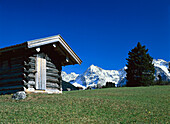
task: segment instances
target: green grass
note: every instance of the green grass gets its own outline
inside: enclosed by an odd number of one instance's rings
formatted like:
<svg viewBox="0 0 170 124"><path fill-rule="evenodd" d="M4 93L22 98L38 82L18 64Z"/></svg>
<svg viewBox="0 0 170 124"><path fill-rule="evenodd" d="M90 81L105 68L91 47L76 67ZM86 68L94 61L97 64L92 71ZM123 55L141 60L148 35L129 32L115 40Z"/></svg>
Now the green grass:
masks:
<svg viewBox="0 0 170 124"><path fill-rule="evenodd" d="M0 122L3 123L65 123L95 123L99 124L126 123L170 123L170 86L153 86L151 87L117 88L102 89L83 91L75 91L65 92L62 94L54 94L50 95L46 94L28 94L28 97L24 100L16 101L11 99L11 95L0 95Z"/></svg>

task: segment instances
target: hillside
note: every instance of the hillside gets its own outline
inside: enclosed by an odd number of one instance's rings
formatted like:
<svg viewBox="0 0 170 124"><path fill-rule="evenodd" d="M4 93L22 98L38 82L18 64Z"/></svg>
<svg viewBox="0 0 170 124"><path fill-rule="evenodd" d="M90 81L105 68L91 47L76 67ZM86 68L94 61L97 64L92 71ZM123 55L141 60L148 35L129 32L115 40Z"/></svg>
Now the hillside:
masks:
<svg viewBox="0 0 170 124"><path fill-rule="evenodd" d="M75 87L75 86L68 82L62 81L62 90L64 91L73 90L77 90L79 89Z"/></svg>
<svg viewBox="0 0 170 124"><path fill-rule="evenodd" d="M94 123L98 124L109 123L163 123L170 123L170 119L168 107L169 107L170 90L170 86L155 86L151 87L120 88L89 90L77 91L63 92L63 94L28 94L28 96L25 100L17 101L11 99L11 95L0 95L0 122L3 123L13 123L11 124L20 123L73 123L81 124Z"/></svg>

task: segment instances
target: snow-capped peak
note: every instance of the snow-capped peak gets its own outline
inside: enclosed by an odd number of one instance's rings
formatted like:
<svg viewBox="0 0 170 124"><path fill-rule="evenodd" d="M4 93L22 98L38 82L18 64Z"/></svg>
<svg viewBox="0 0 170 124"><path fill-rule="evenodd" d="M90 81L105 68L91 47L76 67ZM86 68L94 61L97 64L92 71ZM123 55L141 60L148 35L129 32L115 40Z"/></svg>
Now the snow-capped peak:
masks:
<svg viewBox="0 0 170 124"><path fill-rule="evenodd" d="M155 67L155 72L156 80L159 78L156 76L160 75L162 76L160 77L164 78L162 79L167 81L170 80L170 72L168 70L169 66L169 62L164 61L166 60L161 59L155 60L157 59L153 59L153 63Z"/></svg>
<svg viewBox="0 0 170 124"><path fill-rule="evenodd" d="M92 72L99 71L101 69L99 67L92 64L86 71L87 72Z"/></svg>
<svg viewBox="0 0 170 124"><path fill-rule="evenodd" d="M62 76L62 80L66 81L67 82L73 81L80 75L78 74L77 74L73 72L72 72L69 74L65 73L67 72L62 71L61 76Z"/></svg>
<svg viewBox="0 0 170 124"><path fill-rule="evenodd" d="M115 70L105 70L97 66L91 65L83 74L79 75L73 83L73 85L78 83L79 84L83 85L81 86L89 87L87 86L96 87L98 83L99 84L102 86L107 84L105 83L107 82L112 82L116 84L117 85L119 81L119 71Z"/></svg>
<svg viewBox="0 0 170 124"><path fill-rule="evenodd" d="M74 74L76 73L67 74L64 72L62 72L63 80L68 81L66 82L71 82L73 85L85 88L85 87L87 88L89 86L93 87L106 85L106 82L110 82L115 83L116 86L122 86L126 84L126 73L125 69L127 69L126 65L124 68L123 68L119 70L105 70L99 67L92 64L83 74ZM155 69L155 80L158 80L158 75L160 75L162 76L162 80L166 81L170 81L170 74L168 70L169 64L169 63L162 59L157 59L159 60L154 59L153 62Z"/></svg>
<svg viewBox="0 0 170 124"><path fill-rule="evenodd" d="M164 66L168 68L169 67L169 63L162 59L157 59L159 60L153 59L153 64L157 66L157 65L160 66Z"/></svg>
<svg viewBox="0 0 170 124"><path fill-rule="evenodd" d="M166 60L161 59L155 60L157 59L153 59L153 62L154 66L162 68L168 75L169 72L168 70L169 66L169 62L164 61Z"/></svg>
<svg viewBox="0 0 170 124"><path fill-rule="evenodd" d="M94 68L98 67L92 64L89 68L92 68L90 69Z"/></svg>

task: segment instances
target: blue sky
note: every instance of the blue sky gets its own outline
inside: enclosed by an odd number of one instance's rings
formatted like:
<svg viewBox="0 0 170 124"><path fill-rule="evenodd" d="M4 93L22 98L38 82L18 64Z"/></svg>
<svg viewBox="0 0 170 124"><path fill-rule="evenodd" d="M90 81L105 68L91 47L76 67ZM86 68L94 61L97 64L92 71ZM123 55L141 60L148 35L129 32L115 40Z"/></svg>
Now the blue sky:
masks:
<svg viewBox="0 0 170 124"><path fill-rule="evenodd" d="M125 60L128 56L128 52L136 46L137 42L141 42L141 44L146 46L149 50L149 54L155 59L163 59L170 62L170 2L167 0L0 0L0 48L21 43L30 40L60 34L77 54L83 61L82 65L67 66L62 69L68 73L73 72L82 73L92 64L96 65L104 69L120 69L124 67L127 61Z"/></svg>

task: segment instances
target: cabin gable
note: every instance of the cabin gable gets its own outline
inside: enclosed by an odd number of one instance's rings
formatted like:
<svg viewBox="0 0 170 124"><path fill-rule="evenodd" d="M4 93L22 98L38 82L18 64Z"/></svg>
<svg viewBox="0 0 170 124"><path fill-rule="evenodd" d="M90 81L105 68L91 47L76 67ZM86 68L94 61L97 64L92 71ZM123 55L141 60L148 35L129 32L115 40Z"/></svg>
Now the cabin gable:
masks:
<svg viewBox="0 0 170 124"><path fill-rule="evenodd" d="M62 78L61 76L62 66L78 64L81 64L82 61L79 58L72 50L64 40L65 46L62 45L60 40L56 40L58 37L58 39L62 39L60 35L59 35L48 38L46 38L38 40L28 41L22 44L9 47L0 49L0 94L12 93L18 91L27 90L25 91L30 91L30 89L39 90L45 91L62 92ZM64 48L67 47L67 49Z"/></svg>

